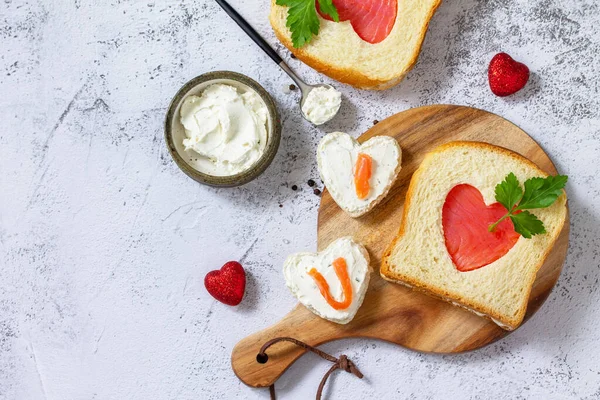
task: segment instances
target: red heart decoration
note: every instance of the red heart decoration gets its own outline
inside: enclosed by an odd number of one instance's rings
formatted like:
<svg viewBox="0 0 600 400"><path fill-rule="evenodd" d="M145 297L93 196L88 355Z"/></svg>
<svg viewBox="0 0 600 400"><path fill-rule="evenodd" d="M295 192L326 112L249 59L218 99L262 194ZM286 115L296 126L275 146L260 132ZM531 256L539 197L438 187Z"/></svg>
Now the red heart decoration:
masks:
<svg viewBox="0 0 600 400"><path fill-rule="evenodd" d="M242 301L244 295L246 283L246 277L244 269L239 262L231 261L225 264L220 270L211 271L205 276L204 283L207 290L215 299L227 305L236 306Z"/></svg>
<svg viewBox="0 0 600 400"><path fill-rule="evenodd" d="M499 53L493 57L489 65L488 74L489 84L492 91L495 95L502 97L516 93L524 87L529 80L530 72L527 66L514 60L511 56L505 53Z"/></svg>
<svg viewBox="0 0 600 400"><path fill-rule="evenodd" d="M469 184L462 184L453 188L447 195L442 211L442 223L446 247L454 264L459 271L464 272L471 271L488 265L502 257L514 246L520 236L515 230L511 220L507 218L500 223L493 232L489 232L488 227L507 214L506 208L501 203L495 203L487 206L479 190Z"/></svg>
<svg viewBox="0 0 600 400"><path fill-rule="evenodd" d="M340 21L350 21L353 28L360 38L371 44L379 43L389 36L396 21L398 6L398 0L332 0L333 4L337 9ZM317 9L322 17L331 21L331 17L321 12L317 1Z"/></svg>

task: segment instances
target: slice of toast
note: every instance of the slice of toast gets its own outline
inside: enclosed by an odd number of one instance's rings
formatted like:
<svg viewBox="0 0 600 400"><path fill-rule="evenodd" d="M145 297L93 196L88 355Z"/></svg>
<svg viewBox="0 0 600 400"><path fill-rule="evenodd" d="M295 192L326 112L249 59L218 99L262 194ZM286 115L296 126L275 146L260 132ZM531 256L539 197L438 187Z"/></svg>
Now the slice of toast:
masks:
<svg viewBox="0 0 600 400"><path fill-rule="evenodd" d="M320 30L318 35L308 44L300 48L294 48L292 44L291 33L286 25L288 7L276 5L276 0L272 0L270 20L276 36L295 56L316 70L334 79L361 89L383 90L398 84L412 68L416 62L430 21L442 0L398 0L398 4L396 20L389 36L379 43L372 44L360 38L349 21L339 22L328 21L320 17Z"/></svg>
<svg viewBox="0 0 600 400"><path fill-rule="evenodd" d="M527 159L507 149L483 143L473 142L452 142L439 147L427 155L412 177L406 197L400 231L384 254L380 273L383 278L420 290L487 317L503 328L509 330L517 329L524 317L531 289L538 270L542 265L561 231L567 215L566 194L561 195L555 203L547 208L531 210L544 224L547 233L534 236L529 240L521 236L507 253L486 266L467 272L460 272L454 264L447 249L442 222L442 210L448 194L454 187L463 184L471 185L480 191L486 205L496 203L494 189L510 172L514 173L521 183L532 177L547 177L548 175Z"/></svg>

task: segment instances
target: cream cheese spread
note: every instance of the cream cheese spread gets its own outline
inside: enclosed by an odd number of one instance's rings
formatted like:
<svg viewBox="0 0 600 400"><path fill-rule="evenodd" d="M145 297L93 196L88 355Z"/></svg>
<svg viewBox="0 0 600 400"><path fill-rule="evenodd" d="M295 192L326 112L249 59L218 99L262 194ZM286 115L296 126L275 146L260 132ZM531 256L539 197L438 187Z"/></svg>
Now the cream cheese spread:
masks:
<svg viewBox="0 0 600 400"><path fill-rule="evenodd" d="M318 86L311 90L308 94L302 105L302 110L307 119L315 125L321 125L332 119L339 111L341 104L341 93L332 87L328 87Z"/></svg>
<svg viewBox="0 0 600 400"><path fill-rule="evenodd" d="M180 120L185 129L186 137L183 142L186 151L193 151L199 155L194 167L201 172L214 176L231 176L244 172L255 164L265 151L268 137L267 125L268 117L268 109L258 94L251 90L243 92L232 86L224 84L213 84L205 89L200 96L193 95L189 96L184 100L180 110Z"/></svg>

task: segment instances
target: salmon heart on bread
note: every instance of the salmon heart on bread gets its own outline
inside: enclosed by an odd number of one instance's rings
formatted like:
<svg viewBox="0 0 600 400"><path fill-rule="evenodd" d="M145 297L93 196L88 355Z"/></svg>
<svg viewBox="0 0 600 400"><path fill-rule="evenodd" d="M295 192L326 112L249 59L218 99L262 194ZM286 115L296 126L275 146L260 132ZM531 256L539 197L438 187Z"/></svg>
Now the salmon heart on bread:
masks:
<svg viewBox="0 0 600 400"><path fill-rule="evenodd" d="M333 4L336 8L338 12L340 21L349 21L359 37L365 41L372 44L379 43L388 37L395 23L397 15L398 4L398 0L332 0ZM327 20L332 21L331 17L319 11L319 14ZM317 9L320 4L316 1Z"/></svg>
<svg viewBox="0 0 600 400"><path fill-rule="evenodd" d="M299 59L316 70L334 79L361 89L383 90L398 84L415 65L430 21L442 0L333 0L340 17L340 23L319 16L319 33L307 44L299 48L295 48L292 41L292 34L287 24L289 7L277 5L277 0L271 0L270 22L278 39Z"/></svg>
<svg viewBox="0 0 600 400"><path fill-rule="evenodd" d="M500 147L478 142L452 142L441 146L428 153L412 177L406 196L399 233L383 254L380 275L387 280L403 284L467 309L490 319L506 330L516 329L522 322L527 308L529 297L537 272L544 262L560 233L567 217L566 198L564 191L553 204L546 208L532 209L532 213L543 223L546 233L536 235L531 238L516 236L510 219L504 220L493 229L491 225L509 212L500 210L496 204L495 189L511 172L520 183L535 177L545 178L549 175L525 157Z"/></svg>
<svg viewBox="0 0 600 400"><path fill-rule="evenodd" d="M341 132L335 132L327 135L320 141L317 151L317 158L319 171L324 184L334 200L343 210L353 217L358 217L365 214L378 204L386 195L392 186L400 171L402 154L400 147L394 138L386 136L376 136L361 144L349 135Z"/></svg>
<svg viewBox="0 0 600 400"><path fill-rule="evenodd" d="M447 195L442 211L442 224L446 246L452 260L457 269L462 272L472 271L490 264L502 257L515 245L520 236L515 230L512 222L508 218L501 221L493 232L489 232L489 227L506 215L507 211L503 205L496 202L487 206L480 191L469 184L461 184L453 188Z"/></svg>
<svg viewBox="0 0 600 400"><path fill-rule="evenodd" d="M283 269L286 284L294 296L307 308L318 316L336 323L345 324L351 321L362 304L370 279L370 259L366 248L349 237L343 237L333 242L324 250L318 253L298 253L291 255L286 259Z"/></svg>

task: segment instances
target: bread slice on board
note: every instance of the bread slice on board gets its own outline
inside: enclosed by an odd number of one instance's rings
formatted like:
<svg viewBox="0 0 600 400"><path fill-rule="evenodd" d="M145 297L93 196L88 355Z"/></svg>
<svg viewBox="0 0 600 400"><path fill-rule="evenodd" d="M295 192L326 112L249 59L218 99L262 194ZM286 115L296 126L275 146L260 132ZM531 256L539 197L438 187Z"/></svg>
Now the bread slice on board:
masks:
<svg viewBox="0 0 600 400"><path fill-rule="evenodd" d="M469 184L480 190L487 205L495 203L495 186L513 171L521 183L530 178L549 176L533 163L520 155L506 149L480 142L451 142L437 148L427 155L413 176L407 193L399 233L384 253L380 273L383 278L420 290L487 317L505 329L514 330L521 324L525 314L531 289L537 273L562 230L567 214L565 193L554 204L547 208L531 210L545 225L547 233L534 236L530 239L520 237L512 248L505 255L488 265L472 271L460 272L453 263L446 247L442 222L442 209L447 195L451 189L460 184Z"/></svg>
<svg viewBox="0 0 600 400"><path fill-rule="evenodd" d="M398 9L395 23L389 36L379 43L372 44L361 39L356 32L349 21L337 22L328 21L320 17L320 32L310 43L298 49L293 47L290 32L286 25L288 7L276 5L276 0L272 0L270 20L277 37L295 56L316 70L334 79L361 89L383 90L398 84L412 68L416 62L430 21L442 0L398 0Z"/></svg>

